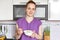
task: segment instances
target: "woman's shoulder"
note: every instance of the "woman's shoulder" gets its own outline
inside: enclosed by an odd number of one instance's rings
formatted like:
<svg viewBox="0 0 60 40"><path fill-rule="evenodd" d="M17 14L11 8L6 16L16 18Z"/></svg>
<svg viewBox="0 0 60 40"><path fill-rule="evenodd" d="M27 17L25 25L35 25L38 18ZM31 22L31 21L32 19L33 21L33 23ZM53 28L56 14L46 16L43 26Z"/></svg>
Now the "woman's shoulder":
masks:
<svg viewBox="0 0 60 40"><path fill-rule="evenodd" d="M17 22L20 22L24 20L24 17L22 18L17 19Z"/></svg>
<svg viewBox="0 0 60 40"><path fill-rule="evenodd" d="M42 24L41 20L37 18L35 18L35 22L39 24Z"/></svg>
<svg viewBox="0 0 60 40"><path fill-rule="evenodd" d="M35 17L35 21L42 21L40 19L36 18Z"/></svg>

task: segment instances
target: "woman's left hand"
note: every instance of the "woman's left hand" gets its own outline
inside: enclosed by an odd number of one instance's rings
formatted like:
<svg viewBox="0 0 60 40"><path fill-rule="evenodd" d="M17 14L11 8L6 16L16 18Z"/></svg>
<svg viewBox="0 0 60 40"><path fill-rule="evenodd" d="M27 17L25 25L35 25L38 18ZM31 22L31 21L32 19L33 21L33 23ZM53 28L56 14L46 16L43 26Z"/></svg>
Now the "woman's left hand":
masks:
<svg viewBox="0 0 60 40"><path fill-rule="evenodd" d="M34 30L33 33L31 36L33 38L35 38L36 34Z"/></svg>

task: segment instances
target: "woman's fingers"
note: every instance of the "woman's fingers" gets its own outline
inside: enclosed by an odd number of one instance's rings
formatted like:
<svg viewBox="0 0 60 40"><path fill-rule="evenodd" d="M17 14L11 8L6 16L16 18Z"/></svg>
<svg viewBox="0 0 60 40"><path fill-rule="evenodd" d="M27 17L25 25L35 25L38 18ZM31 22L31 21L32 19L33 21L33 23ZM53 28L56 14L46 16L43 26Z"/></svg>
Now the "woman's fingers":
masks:
<svg viewBox="0 0 60 40"><path fill-rule="evenodd" d="M17 31L19 35L20 33L20 36L23 32L22 28L19 28Z"/></svg>
<svg viewBox="0 0 60 40"><path fill-rule="evenodd" d="M30 36L33 38L35 37L35 31L33 30L32 32L34 33Z"/></svg>
<svg viewBox="0 0 60 40"><path fill-rule="evenodd" d="M30 36L33 38L34 38L34 33Z"/></svg>

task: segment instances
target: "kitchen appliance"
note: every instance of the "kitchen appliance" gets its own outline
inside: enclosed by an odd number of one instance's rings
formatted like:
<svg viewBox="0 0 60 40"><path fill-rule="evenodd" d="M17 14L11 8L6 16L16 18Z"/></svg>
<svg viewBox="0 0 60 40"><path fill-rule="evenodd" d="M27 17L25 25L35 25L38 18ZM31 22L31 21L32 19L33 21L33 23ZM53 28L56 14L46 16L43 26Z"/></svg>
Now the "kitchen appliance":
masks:
<svg viewBox="0 0 60 40"><path fill-rule="evenodd" d="M36 11L34 16L37 18L44 20L48 20L48 5L37 5ZM19 18L21 18L25 16L25 5L13 5L13 19L16 20Z"/></svg>
<svg viewBox="0 0 60 40"><path fill-rule="evenodd" d="M7 26L5 25L0 25L0 38L1 36L5 36L5 35L7 32Z"/></svg>
<svg viewBox="0 0 60 40"><path fill-rule="evenodd" d="M2 26L0 24L0 36L2 36Z"/></svg>

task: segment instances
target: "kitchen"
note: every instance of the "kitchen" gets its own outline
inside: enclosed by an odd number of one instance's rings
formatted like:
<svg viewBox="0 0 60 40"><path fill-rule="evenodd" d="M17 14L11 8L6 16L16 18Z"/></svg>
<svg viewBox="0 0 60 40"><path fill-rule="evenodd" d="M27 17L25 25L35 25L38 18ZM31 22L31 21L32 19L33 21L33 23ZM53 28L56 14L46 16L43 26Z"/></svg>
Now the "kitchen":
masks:
<svg viewBox="0 0 60 40"><path fill-rule="evenodd" d="M14 16L15 15L13 10L14 10L14 5L18 5L19 6L19 5L24 5L26 1L27 2L28 0L26 0L24 1L24 0L19 0L17 1L17 0L0 0L0 4L1 6L0 6L0 25L3 25L4 26L4 25L7 25L9 29L9 25L10 27L13 25L15 26L15 18L18 18L16 16ZM56 10L52 12L51 10L54 10L52 9L52 3L53 1L48 1L48 0L34 0L38 5L48 5L48 9L47 10L48 13L45 14L49 14L47 15L48 17L46 17L46 15L42 15L42 17L37 14L38 15L38 19L40 17L42 18L42 22L43 22L43 24L42 25L47 25L48 24L48 25L50 25L51 27L50 27L50 31L52 32L50 34L52 34L50 35L51 37L50 38L51 40L56 40L60 38L56 38L56 37L58 37L58 35L57 34L59 33L59 31L57 31L57 29L59 29L59 27L56 27L57 28L56 31L54 31L55 27L52 27L53 25L55 25L54 23L56 23L57 26L60 26L60 21L59 20L60 20L59 12L58 14L55 11L57 11L58 12L58 10ZM13 33L12 34L10 33L11 35L9 35L9 30L8 33L6 34L7 36L8 40L9 38L13 38L13 37L11 37L11 36ZM43 9L46 8L46 6L44 7L42 6L42 9L39 9L39 10L44 10L44 12L42 12L44 14L46 10ZM57 4L59 5L60 0ZM55 34L53 32L58 32ZM51 10L50 10L50 6L51 6ZM52 36L55 36L55 37L52 37ZM19 10L18 8L17 10ZM55 39L52 39L55 38ZM3 12L3 11L5 11ZM37 17L37 16L35 15ZM45 21L45 20L47 20ZM12 31L10 30L10 31ZM55 3L55 2L54 2ZM16 7L16 6L15 6ZM50 12L51 11L51 12ZM17 14L18 15L18 14ZM55 15L55 16L54 16ZM22 17L22 16L21 16ZM42 18L43 17L43 18ZM52 20L52 21L51 21ZM45 23L45 24L44 23ZM46 24L47 23L47 24ZM53 24L53 25L52 25ZM11 25L11 26L10 26ZM52 25L52 26L51 26ZM53 31L52 31L53 30ZM55 35L56 35L56 36ZM60 36L59 36L60 37Z"/></svg>

